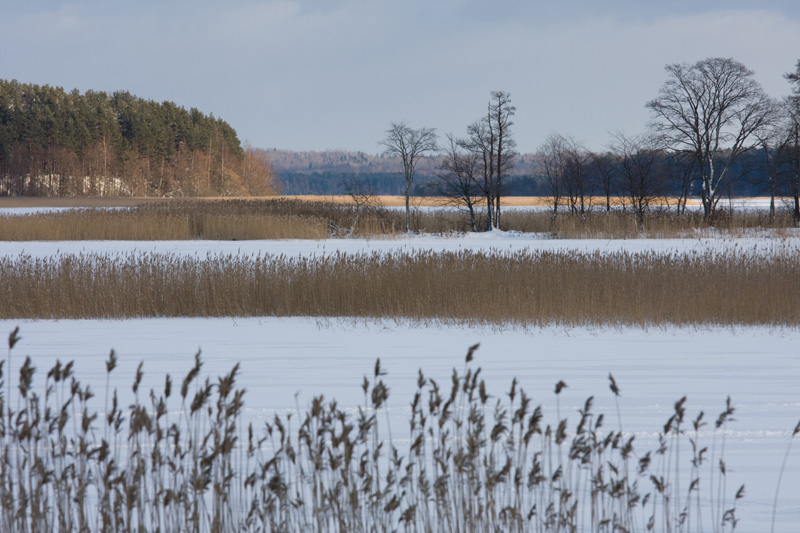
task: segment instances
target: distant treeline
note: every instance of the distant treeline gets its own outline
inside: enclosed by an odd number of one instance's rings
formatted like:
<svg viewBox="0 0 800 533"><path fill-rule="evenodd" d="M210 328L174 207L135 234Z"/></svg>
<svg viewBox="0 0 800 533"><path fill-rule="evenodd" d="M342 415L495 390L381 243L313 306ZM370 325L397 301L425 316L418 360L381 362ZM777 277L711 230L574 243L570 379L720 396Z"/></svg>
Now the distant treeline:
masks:
<svg viewBox="0 0 800 533"><path fill-rule="evenodd" d="M331 195L355 192L379 195L402 195L405 188L400 160L356 152L331 151L325 152L298 152L274 150L256 150L258 154L269 159L284 194L295 195ZM736 161L726 186L725 196L746 197L769 195L768 164L764 150L751 150ZM511 173L504 184L505 194L511 196L551 196L551 188L535 154L520 154ZM619 179L608 179L609 192L616 197L627 197L630 192L619 167L622 163L619 157L612 153L590 153L585 155L586 195L604 195L601 170ZM672 161L665 151L662 155L663 163L660 167L659 192L667 196L680 197L682 192L684 168L679 161ZM414 196L436 195L442 157L436 155L420 165L412 190ZM689 195L699 192L699 182L690 184Z"/></svg>
<svg viewBox="0 0 800 533"><path fill-rule="evenodd" d="M249 150L244 150L233 128L224 121L193 108L188 111L172 102L159 103L134 96L125 90L111 93L88 91L82 95L77 89L67 93L63 88L0 80L0 195L34 195L53 196L94 195L179 196L265 194L275 193L275 186L268 162Z"/></svg>
<svg viewBox="0 0 800 533"><path fill-rule="evenodd" d="M397 172L377 172L329 171L305 173L275 170L283 195L337 195L360 194L385 195L404 195L404 184L402 174ZM529 175L517 175L509 177L505 188L510 196L546 196L548 191L542 182ZM438 196L435 186L436 176L431 173L420 173L415 178L415 183L412 189L412 196Z"/></svg>

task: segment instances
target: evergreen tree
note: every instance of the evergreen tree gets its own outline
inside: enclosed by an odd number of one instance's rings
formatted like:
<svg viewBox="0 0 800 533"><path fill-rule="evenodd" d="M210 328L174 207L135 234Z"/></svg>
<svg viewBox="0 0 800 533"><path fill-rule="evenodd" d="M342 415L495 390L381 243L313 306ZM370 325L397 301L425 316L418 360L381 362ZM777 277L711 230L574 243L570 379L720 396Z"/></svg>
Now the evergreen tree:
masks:
<svg viewBox="0 0 800 533"><path fill-rule="evenodd" d="M84 95L75 89L68 93L61 88L0 80L0 195L38 194L53 195L89 194L168 195L205 194L266 194L275 191L269 164L253 154L243 150L234 129L224 121L193 108L188 111L172 102L159 103L135 97L125 90L110 94L88 91Z"/></svg>

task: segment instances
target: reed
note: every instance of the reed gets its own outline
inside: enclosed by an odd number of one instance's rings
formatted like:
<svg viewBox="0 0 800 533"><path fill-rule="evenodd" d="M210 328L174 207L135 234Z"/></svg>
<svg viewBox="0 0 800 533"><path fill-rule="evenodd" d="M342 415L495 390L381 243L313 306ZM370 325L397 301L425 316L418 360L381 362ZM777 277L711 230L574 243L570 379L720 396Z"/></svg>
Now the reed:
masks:
<svg viewBox="0 0 800 533"><path fill-rule="evenodd" d="M734 325L738 324L800 326L800 263L795 250L788 246L766 256L741 250L717 252L711 250L686 254L671 252L641 252L587 253L556 251L478 252L441 252L336 254L313 257L210 255L205 257L150 253L96 254L63 254L42 258L25 255L0 258L0 318L108 318L202 316L301 316L391 318L495 324L528 325L568 324L577 325Z"/></svg>
<svg viewBox="0 0 800 533"><path fill-rule="evenodd" d="M420 370L408 417L408 439L393 439L383 416L390 394L379 359L360 384L365 402L355 411L339 407L335 401L315 396L307 408L273 418L260 429L241 423L246 391L236 386L238 366L214 381L203 376L200 353L186 376L174 383L168 374L161 390L140 391L143 373L141 364L133 380L134 401L126 408L119 407L116 389L109 396L108 383L117 363L113 350L106 365L106 391L103 410L98 412L91 388L75 379L73 364L57 362L41 380L29 358L19 369L19 383L13 395L0 396L0 437L4 443L0 464L0 522L4 531L133 531L264 532L440 531L459 532L500 531L570 532L575 531L734 531L738 524L737 505L744 496L744 485L733 484L724 468L715 469L705 452L712 441L725 435L723 424L702 433L683 431L685 397L678 401L653 450L638 448L629 429L607 427L604 415L594 410L591 396L577 412L548 420L515 378L505 393L490 395L474 361L478 345L469 348L463 370L453 369L450 383L436 383ZM727 424L734 411L729 399L719 417ZM618 398L621 389L610 375L610 390ZM16 329L9 338L9 354L19 336ZM556 384L556 399L567 384ZM740 487L728 497L727 486ZM724 464L724 454L714 457Z"/></svg>
<svg viewBox="0 0 800 533"><path fill-rule="evenodd" d="M12 241L47 240L177 240L200 239L237 240L252 239L316 239L343 237L400 235L406 230L402 211L371 205L351 205L333 202L284 199L166 200L117 209L76 209L58 212L0 216L0 240ZM711 225L697 211L680 215L664 209L654 209L639 219L630 210L594 211L581 215L562 213L553 219L551 212L508 208L503 211L501 226L504 230L539 233L552 238L678 238L725 234L735 236L756 233L782 237L795 232L795 224L789 212L781 212L773 218L763 211L746 210L730 211L720 209ZM446 233L470 231L470 222L465 213L454 209L413 209L411 218L412 228L417 232ZM486 226L480 210L478 216L479 227Z"/></svg>
<svg viewBox="0 0 800 533"><path fill-rule="evenodd" d="M280 200L175 200L171 201L144 203L134 207L118 209L79 209L56 212L44 212L25 215L0 215L0 240L12 241L87 240L181 240L202 239L225 240L268 239L320 239L332 237L395 233L395 227L402 220L399 215L390 211L327 203Z"/></svg>

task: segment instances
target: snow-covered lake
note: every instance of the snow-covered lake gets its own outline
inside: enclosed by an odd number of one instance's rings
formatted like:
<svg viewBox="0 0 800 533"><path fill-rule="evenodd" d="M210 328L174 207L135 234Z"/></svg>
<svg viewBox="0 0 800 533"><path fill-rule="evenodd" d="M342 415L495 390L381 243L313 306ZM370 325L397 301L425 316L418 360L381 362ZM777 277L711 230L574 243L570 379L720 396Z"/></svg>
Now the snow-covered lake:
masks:
<svg viewBox="0 0 800 533"><path fill-rule="evenodd" d="M601 328L488 329L453 325L318 319L300 318L152 319L117 321L2 321L0 332L20 326L22 339L13 352L12 373L28 354L39 369L37 385L55 360L76 360L77 377L97 391L105 389L105 362L112 347L120 358L111 383L118 388L124 407L139 361L144 361L145 389L162 387L166 372L177 382L190 370L195 352L202 348L203 374L214 379L241 362L239 385L247 388L245 418L258 424L283 411L306 407L315 394L338 399L339 405L353 408L363 403L360 380L371 373L376 359L380 357L391 392L389 403L394 438L402 440L418 369L448 387L452 368L463 369L467 347L481 342L475 363L482 367L490 394L504 396L513 376L545 412L545 423L555 423L554 383L562 379L569 386L561 394L561 412L570 414L570 428L578 422L577 412L588 396L595 396L595 410L615 419L614 399L608 387L608 374L612 372L622 392L621 405L623 429L636 434L637 451L655 448L657 434L671 415L675 401L687 395L687 420L702 410L711 424L700 437L710 442L714 422L729 395L737 411L724 439L730 495L744 482L748 496L739 504L737 532L769 531L778 473L793 429L800 418L800 331L795 329L745 328L667 328L650 330ZM456 237L412 236L393 239L350 239L315 241L49 242L0 242L0 255L13 256L24 253L36 256L88 252L110 253L149 252L188 254L283 254L287 256L425 250L547 250L702 252L709 249L764 254L781 253L800 254L800 239L753 238L644 240L545 240L534 235L500 233ZM800 520L800 443L795 443L781 487L776 531L795 532ZM688 470L690 449L683 449Z"/></svg>
<svg viewBox="0 0 800 533"><path fill-rule="evenodd" d="M713 238L703 237L680 239L549 239L537 234L495 231L488 233L473 233L449 236L419 235L374 239L277 240L227 241L202 240L190 241L118 241L0 242L0 256L13 256L23 253L36 257L46 257L54 254L101 253L168 253L203 256L210 254L283 255L291 257L328 255L337 253L408 252L427 250L453 251L468 250L500 251L537 250L595 252L670 252L689 253L732 250L742 253L774 254L787 252L800 255L800 234L789 238L731 237Z"/></svg>
<svg viewBox="0 0 800 533"><path fill-rule="evenodd" d="M657 434L673 412L674 402L687 395L687 423L703 410L710 424L700 437L710 447L713 423L729 395L737 411L724 439L730 494L744 482L748 496L739 504L740 532L768 531L779 470L793 428L800 418L800 331L762 328L567 329L497 330L458 326L405 324L392 322L321 321L313 318L230 318L226 319L153 319L118 321L4 321L0 326L7 331L20 324L22 339L13 352L16 366L29 354L39 369L39 387L54 360L76 360L76 376L97 391L105 390L105 362L112 347L120 359L111 384L119 389L121 406L131 399L131 384L139 362L144 362L144 390L162 388L166 372L179 384L192 365L195 352L202 348L203 374L214 379L241 362L239 385L247 388L245 422L254 422L256 429L276 414L308 406L313 396L323 394L349 409L364 404L360 385L363 375L371 375L376 358L380 358L391 393L389 404L393 437L402 441L419 368L448 389L452 368L463 369L467 347L481 342L474 364L481 366L490 395L504 396L514 375L536 404L542 404L546 423L556 424L554 384L561 379L569 386L560 394L561 412L570 416L572 430L578 419L577 411L589 396L595 396L595 411L606 413L608 423L615 419L614 398L608 387L608 374L612 372L621 390L622 428L636 434L636 450L655 449ZM776 531L795 532L800 519L800 443L796 443L782 483ZM689 469L690 450L684 445L684 468Z"/></svg>

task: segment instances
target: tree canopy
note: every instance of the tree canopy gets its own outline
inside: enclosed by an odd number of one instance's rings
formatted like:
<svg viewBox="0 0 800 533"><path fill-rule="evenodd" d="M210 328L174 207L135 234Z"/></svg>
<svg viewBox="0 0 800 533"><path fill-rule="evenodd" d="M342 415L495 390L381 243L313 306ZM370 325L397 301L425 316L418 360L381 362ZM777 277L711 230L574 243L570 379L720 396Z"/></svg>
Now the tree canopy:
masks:
<svg viewBox="0 0 800 533"><path fill-rule="evenodd" d="M124 90L111 93L88 91L83 94L76 90L68 92L61 88L0 80L0 195L69 195L92 194L153 195L202 195L267 194L274 189L270 169L263 161L243 149L234 129L226 122L193 108L189 110L167 101L160 103L136 97Z"/></svg>

